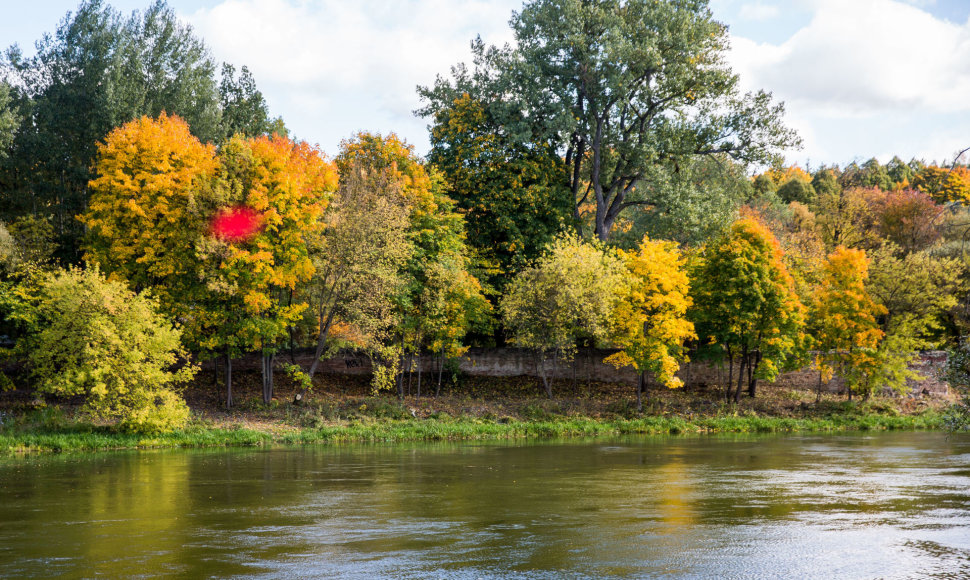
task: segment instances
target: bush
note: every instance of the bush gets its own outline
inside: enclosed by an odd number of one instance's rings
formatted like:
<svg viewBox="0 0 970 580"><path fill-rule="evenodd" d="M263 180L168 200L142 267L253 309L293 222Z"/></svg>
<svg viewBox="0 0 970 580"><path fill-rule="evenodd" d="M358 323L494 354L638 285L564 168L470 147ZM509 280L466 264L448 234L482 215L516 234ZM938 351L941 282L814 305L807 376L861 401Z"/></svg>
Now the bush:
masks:
<svg viewBox="0 0 970 580"><path fill-rule="evenodd" d="M30 338L28 356L40 392L63 396L84 396L84 411L96 417L118 421L119 428L126 431L148 433L165 432L185 426L189 417L189 410L183 399L172 389L193 378L196 368L188 364L171 371L186 358L180 342L181 332L157 312L157 303L145 294L134 294L121 282L107 281L96 268L88 271L76 269L55 273L44 282L38 307L39 331Z"/></svg>

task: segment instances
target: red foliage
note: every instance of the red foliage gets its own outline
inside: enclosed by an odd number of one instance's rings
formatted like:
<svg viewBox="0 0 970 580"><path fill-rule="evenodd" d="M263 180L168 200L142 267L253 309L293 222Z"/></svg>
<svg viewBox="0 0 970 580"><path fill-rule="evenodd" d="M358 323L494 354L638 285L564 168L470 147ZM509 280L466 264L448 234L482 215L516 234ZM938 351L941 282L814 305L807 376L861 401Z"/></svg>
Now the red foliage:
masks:
<svg viewBox="0 0 970 580"><path fill-rule="evenodd" d="M263 224L261 216L253 209L246 207L234 207L222 211L213 218L210 227L210 232L216 237L230 241L241 241L249 238L261 231Z"/></svg>

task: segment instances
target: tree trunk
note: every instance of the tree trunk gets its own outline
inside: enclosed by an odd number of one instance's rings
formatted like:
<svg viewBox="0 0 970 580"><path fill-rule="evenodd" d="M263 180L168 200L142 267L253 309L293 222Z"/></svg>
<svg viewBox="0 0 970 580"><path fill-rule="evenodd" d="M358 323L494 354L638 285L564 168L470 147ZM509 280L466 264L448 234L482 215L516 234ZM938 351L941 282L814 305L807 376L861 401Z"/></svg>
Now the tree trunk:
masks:
<svg viewBox="0 0 970 580"><path fill-rule="evenodd" d="M440 394L442 384L442 380L444 367L445 362L444 349L442 348L439 359L439 368L437 385L435 395L436 399Z"/></svg>
<svg viewBox="0 0 970 580"><path fill-rule="evenodd" d="M313 363L311 365L308 374L312 380L318 368L320 360L323 355L327 338L329 334L329 330L332 324L335 310L333 308L325 320L321 320L322 323L320 333L318 337Z"/></svg>
<svg viewBox="0 0 970 580"><path fill-rule="evenodd" d="M637 409L638 412L642 412L643 408L642 403L642 394L644 390L644 372L638 373L637 391L636 395Z"/></svg>
<svg viewBox="0 0 970 580"><path fill-rule="evenodd" d="M268 352L264 351L262 358L263 384L263 400L264 404L268 404L271 402L273 395L273 367L275 356L275 352Z"/></svg>
<svg viewBox="0 0 970 580"><path fill-rule="evenodd" d="M821 401L822 391L822 381L823 383L822 377L823 373L820 369L819 373L819 377L818 381L817 392L816 403L819 403Z"/></svg>
<svg viewBox="0 0 970 580"><path fill-rule="evenodd" d="M417 397L419 398L421 397L422 375L422 365L421 354L419 350L418 355L418 359L417 368L418 372L417 389Z"/></svg>
<svg viewBox="0 0 970 580"><path fill-rule="evenodd" d="M407 386L407 394L410 398L412 391L411 391L413 375L413 370L414 354L409 352L407 360L407 371L408 375Z"/></svg>
<svg viewBox="0 0 970 580"><path fill-rule="evenodd" d="M754 398L756 394L756 387L757 381L756 372L761 360L761 354L759 352L754 355L755 358L754 363L749 365L748 372L748 393L751 398Z"/></svg>
<svg viewBox="0 0 970 580"><path fill-rule="evenodd" d="M541 378L548 398L552 400L552 390L551 377L547 376L545 365L545 358L543 354L539 354L537 357L537 373Z"/></svg>
<svg viewBox="0 0 970 580"><path fill-rule="evenodd" d="M726 402L730 402L733 383L733 352L728 348L728 363L729 361L728 378L727 383L725 387Z"/></svg>
<svg viewBox="0 0 970 580"><path fill-rule="evenodd" d="M734 401L736 404L740 402L740 396L744 382L744 377L748 362L748 356L747 349L744 349L740 357L737 385L734 395Z"/></svg>
<svg viewBox="0 0 970 580"><path fill-rule="evenodd" d="M233 406L232 383L232 360L230 351L227 347L225 357L226 370L225 373L225 383L227 391L226 407L229 409Z"/></svg>

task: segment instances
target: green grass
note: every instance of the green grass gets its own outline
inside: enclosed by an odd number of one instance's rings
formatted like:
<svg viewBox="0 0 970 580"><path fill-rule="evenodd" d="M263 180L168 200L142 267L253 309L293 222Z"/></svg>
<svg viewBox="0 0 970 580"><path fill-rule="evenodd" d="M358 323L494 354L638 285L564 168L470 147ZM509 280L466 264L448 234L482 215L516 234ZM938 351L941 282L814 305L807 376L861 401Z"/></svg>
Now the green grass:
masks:
<svg viewBox="0 0 970 580"><path fill-rule="evenodd" d="M72 422L48 415L9 425L0 431L0 454L170 448L232 447L363 442L389 442L606 436L636 434L744 433L817 432L935 429L942 428L942 415L929 412L914 417L855 413L834 413L824 417L802 419L730 415L694 418L651 416L626 419L599 419L584 417L540 418L522 421L510 420L501 421L472 418L431 418L427 419L371 418L277 433L243 429L224 429L197 423L183 430L161 435L141 435L115 432L107 428Z"/></svg>

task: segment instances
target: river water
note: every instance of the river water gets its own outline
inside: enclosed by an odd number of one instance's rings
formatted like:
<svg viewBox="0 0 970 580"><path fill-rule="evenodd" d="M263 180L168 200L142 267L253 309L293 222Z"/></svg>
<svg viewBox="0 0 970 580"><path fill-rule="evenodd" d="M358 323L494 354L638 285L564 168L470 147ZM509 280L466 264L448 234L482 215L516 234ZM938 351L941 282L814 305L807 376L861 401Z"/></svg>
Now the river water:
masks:
<svg viewBox="0 0 970 580"><path fill-rule="evenodd" d="M506 442L302 447L265 450L193 450L10 458L0 461L0 578L24 577L483 578L491 577L548 578L658 577L676 578L970 578L970 436L933 433L888 433L856 435L657 437L518 443Z"/></svg>

